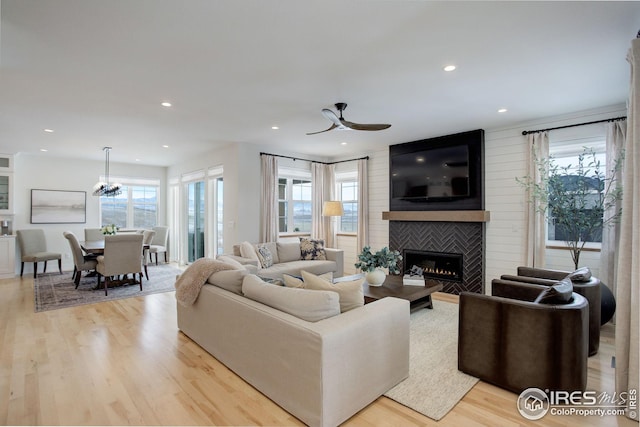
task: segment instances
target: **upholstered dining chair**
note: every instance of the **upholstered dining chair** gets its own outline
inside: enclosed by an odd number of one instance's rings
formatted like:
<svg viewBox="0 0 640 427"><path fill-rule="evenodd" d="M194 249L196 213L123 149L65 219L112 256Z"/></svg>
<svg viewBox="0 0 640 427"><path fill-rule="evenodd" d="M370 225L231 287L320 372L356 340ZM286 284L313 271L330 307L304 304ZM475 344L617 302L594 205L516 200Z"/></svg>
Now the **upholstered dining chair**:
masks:
<svg viewBox="0 0 640 427"><path fill-rule="evenodd" d="M101 229L102 228L85 228L84 231L84 240L87 241L95 241L104 240L105 237Z"/></svg>
<svg viewBox="0 0 640 427"><path fill-rule="evenodd" d="M74 261L74 269L72 277L74 281L76 290L80 282L82 270L83 271L95 270L97 263L95 256L84 255L77 238L73 232L67 231L62 233L69 242Z"/></svg>
<svg viewBox="0 0 640 427"><path fill-rule="evenodd" d="M17 239L21 255L21 267L20 276L23 277L24 265L25 262L33 262L33 268L34 280L37 275L37 262L44 262L44 268L43 272L46 272L47 264L47 260L57 260L60 273L62 274L61 263L62 257L60 253L48 252L44 230L40 229L27 229L25 230L17 230Z"/></svg>
<svg viewBox="0 0 640 427"><path fill-rule="evenodd" d="M152 229L156 232L151 242L149 252L150 250L150 260L154 253L155 255L155 264L158 265L158 253L164 252L164 256L165 262L168 262L167 251L168 235L169 231L169 227L163 226L157 226Z"/></svg>
<svg viewBox="0 0 640 427"><path fill-rule="evenodd" d="M147 258L150 262L150 254L149 252L151 243L156 233L154 230L142 230L143 240L143 265L145 273L145 277L149 280L147 266Z"/></svg>
<svg viewBox="0 0 640 427"><path fill-rule="evenodd" d="M143 234L132 233L130 234L125 234L105 236L105 242L104 255L98 256L96 270L98 274L98 286L100 286L101 279L104 275L104 285L105 295L108 295L108 287L114 276L133 274L135 280L137 275L139 275L140 290L142 291L143 247Z"/></svg>

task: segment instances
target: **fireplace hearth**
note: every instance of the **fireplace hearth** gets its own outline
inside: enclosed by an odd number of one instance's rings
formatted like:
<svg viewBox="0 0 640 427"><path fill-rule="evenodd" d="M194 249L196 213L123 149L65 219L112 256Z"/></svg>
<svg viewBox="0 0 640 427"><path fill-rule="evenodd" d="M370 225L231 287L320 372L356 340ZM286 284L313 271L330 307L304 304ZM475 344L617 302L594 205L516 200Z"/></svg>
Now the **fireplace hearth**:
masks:
<svg viewBox="0 0 640 427"><path fill-rule="evenodd" d="M403 258L404 272L409 272L414 265L422 269L425 278L432 278L459 282L463 282L463 254L439 252L408 249L403 249Z"/></svg>

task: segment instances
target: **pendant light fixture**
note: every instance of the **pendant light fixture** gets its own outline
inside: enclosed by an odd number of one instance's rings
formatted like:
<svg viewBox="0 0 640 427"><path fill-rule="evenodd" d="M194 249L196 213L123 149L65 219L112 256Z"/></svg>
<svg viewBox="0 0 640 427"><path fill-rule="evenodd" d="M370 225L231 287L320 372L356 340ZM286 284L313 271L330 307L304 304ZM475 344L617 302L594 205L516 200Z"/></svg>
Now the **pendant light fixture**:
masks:
<svg viewBox="0 0 640 427"><path fill-rule="evenodd" d="M110 184L109 177L109 154L112 148L113 147L103 147L103 151L105 151L105 174L104 176L105 182L98 182L94 187L93 196L116 196L121 194L121 184L118 183Z"/></svg>

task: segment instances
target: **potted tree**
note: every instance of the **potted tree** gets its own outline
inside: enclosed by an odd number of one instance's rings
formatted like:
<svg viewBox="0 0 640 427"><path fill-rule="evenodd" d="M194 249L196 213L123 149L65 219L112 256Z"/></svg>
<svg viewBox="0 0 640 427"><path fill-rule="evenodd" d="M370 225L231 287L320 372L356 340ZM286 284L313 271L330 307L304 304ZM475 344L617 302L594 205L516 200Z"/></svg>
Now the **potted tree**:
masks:
<svg viewBox="0 0 640 427"><path fill-rule="evenodd" d="M403 259L399 251L391 251L387 246L373 254L369 246L364 246L358 257L359 261L354 266L364 272L367 283L371 286L381 286L386 278L386 273L381 269L386 268L392 274L400 273L400 269L397 263Z"/></svg>
<svg viewBox="0 0 640 427"><path fill-rule="evenodd" d="M556 233L567 243L576 270L578 270L580 255L587 241L599 240L603 228L613 225L619 220L622 208L615 208L622 197L622 189L615 177L622 164L622 157L615 160L611 177L606 177L601 164L593 150L585 148L579 156L577 165L559 166L552 157L544 159L534 159L541 178L539 182L535 182L532 177L517 178L518 182L530 192L530 202L534 204L536 210L546 215L550 224L555 227ZM613 209L613 215L604 217L604 212Z"/></svg>

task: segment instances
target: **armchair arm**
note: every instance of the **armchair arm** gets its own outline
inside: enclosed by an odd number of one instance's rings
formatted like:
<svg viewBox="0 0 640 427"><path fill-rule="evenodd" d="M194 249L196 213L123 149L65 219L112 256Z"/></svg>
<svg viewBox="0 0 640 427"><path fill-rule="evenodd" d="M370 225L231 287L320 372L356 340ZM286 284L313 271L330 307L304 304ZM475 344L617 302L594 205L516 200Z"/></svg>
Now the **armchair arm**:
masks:
<svg viewBox="0 0 640 427"><path fill-rule="evenodd" d="M491 294L493 296L531 302L535 300L548 286L539 285L501 279L493 279L491 283Z"/></svg>

